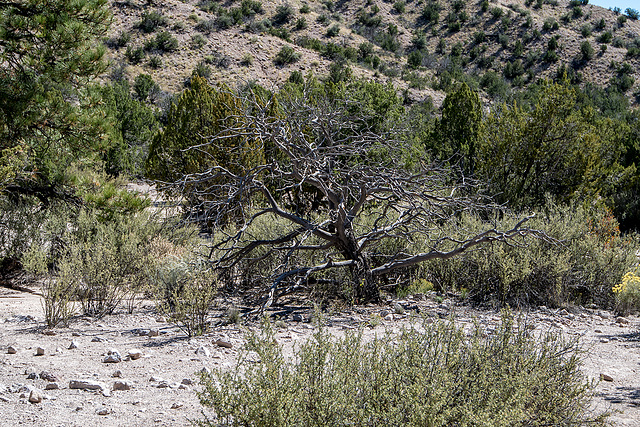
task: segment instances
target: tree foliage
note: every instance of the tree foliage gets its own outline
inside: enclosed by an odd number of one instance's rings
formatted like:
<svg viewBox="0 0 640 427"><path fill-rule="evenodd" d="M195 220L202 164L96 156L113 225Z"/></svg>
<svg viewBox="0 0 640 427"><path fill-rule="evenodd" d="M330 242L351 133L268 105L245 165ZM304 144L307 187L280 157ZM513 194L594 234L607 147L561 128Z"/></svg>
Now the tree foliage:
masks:
<svg viewBox="0 0 640 427"><path fill-rule="evenodd" d="M72 159L103 149L108 143L108 129L99 110L95 108L94 99L82 92L85 85L103 71L106 65L103 60L104 48L99 41L106 33L110 22L107 0L62 0L58 1L23 0L14 2L0 1L0 171L0 186L24 192L27 187L37 187L42 195L42 188L61 179L62 171Z"/></svg>

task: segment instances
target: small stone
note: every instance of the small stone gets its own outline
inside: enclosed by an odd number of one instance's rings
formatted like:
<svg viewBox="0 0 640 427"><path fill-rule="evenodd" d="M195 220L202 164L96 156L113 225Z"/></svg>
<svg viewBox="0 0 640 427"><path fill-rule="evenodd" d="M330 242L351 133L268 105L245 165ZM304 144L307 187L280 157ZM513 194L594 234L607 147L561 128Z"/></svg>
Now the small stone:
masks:
<svg viewBox="0 0 640 427"><path fill-rule="evenodd" d="M575 319L575 315L571 313L569 313L563 317L565 317L565 318L569 320L573 320Z"/></svg>
<svg viewBox="0 0 640 427"><path fill-rule="evenodd" d="M189 378L184 378L181 380L181 384L186 385L192 385L193 383L193 381Z"/></svg>
<svg viewBox="0 0 640 427"><path fill-rule="evenodd" d="M601 338L600 341L602 343L608 343L610 342L609 339L605 338Z"/></svg>
<svg viewBox="0 0 640 427"><path fill-rule="evenodd" d="M384 320L387 321L393 321L394 319L394 314L390 313L385 316L384 315Z"/></svg>
<svg viewBox="0 0 640 427"><path fill-rule="evenodd" d="M594 333L602 333L602 330L598 329L596 329L595 328Z"/></svg>
<svg viewBox="0 0 640 427"><path fill-rule="evenodd" d="M36 354L37 356L41 356L45 354L45 349L42 347L37 347L36 350Z"/></svg>
<svg viewBox="0 0 640 427"><path fill-rule="evenodd" d="M195 353L198 355L208 357L210 356L210 352L208 348L204 346L199 346Z"/></svg>
<svg viewBox="0 0 640 427"><path fill-rule="evenodd" d="M397 302L395 302L393 306L394 308L395 313L401 315L405 313L405 310L403 306Z"/></svg>
<svg viewBox="0 0 640 427"><path fill-rule="evenodd" d="M16 354L17 352L17 348L15 346L9 345L7 349L7 353L10 354Z"/></svg>
<svg viewBox="0 0 640 427"><path fill-rule="evenodd" d="M387 310L381 310L379 314L381 318L384 318L389 314L391 313Z"/></svg>
<svg viewBox="0 0 640 427"><path fill-rule="evenodd" d="M100 382L95 381L91 380L71 380L69 384L69 389L95 390L103 392L107 390L106 385Z"/></svg>
<svg viewBox="0 0 640 427"><path fill-rule="evenodd" d="M561 316L565 316L569 314L567 310L565 309L561 309L557 314Z"/></svg>
<svg viewBox="0 0 640 427"><path fill-rule="evenodd" d="M122 372L119 370L117 370L112 373L112 377L117 378L121 377L122 376Z"/></svg>
<svg viewBox="0 0 640 427"><path fill-rule="evenodd" d="M151 382L161 382L165 380L159 377L153 376L148 380Z"/></svg>
<svg viewBox="0 0 640 427"><path fill-rule="evenodd" d="M599 316L604 319L609 319L611 316L608 312L602 311L598 313Z"/></svg>
<svg viewBox="0 0 640 427"><path fill-rule="evenodd" d="M58 380L58 378L52 373L48 371L42 371L39 375L40 378L49 382L54 382Z"/></svg>
<svg viewBox="0 0 640 427"><path fill-rule="evenodd" d="M154 337L159 336L159 330L157 329L152 329L148 332L148 336L150 337Z"/></svg>
<svg viewBox="0 0 640 427"><path fill-rule="evenodd" d="M304 319L302 315L298 313L294 313L296 314L293 314L292 319L294 322L302 322Z"/></svg>
<svg viewBox="0 0 640 427"><path fill-rule="evenodd" d="M164 380L162 381L161 381L155 386L158 388L168 388L169 386L169 385L168 381Z"/></svg>
<svg viewBox="0 0 640 427"><path fill-rule="evenodd" d="M178 387L179 390L189 390L189 387L187 385L181 384Z"/></svg>
<svg viewBox="0 0 640 427"><path fill-rule="evenodd" d="M602 373L600 375L600 380L609 382L613 382L614 381L612 377L606 374Z"/></svg>
<svg viewBox="0 0 640 427"><path fill-rule="evenodd" d="M163 316L159 316L155 318L156 322L161 323L166 323L166 318Z"/></svg>
<svg viewBox="0 0 640 427"><path fill-rule="evenodd" d="M203 367L200 371L201 374L211 374L211 369L207 367Z"/></svg>
<svg viewBox="0 0 640 427"><path fill-rule="evenodd" d="M171 409L178 409L182 407L183 405L182 403L176 402L172 404Z"/></svg>
<svg viewBox="0 0 640 427"><path fill-rule="evenodd" d="M630 322L629 320L624 317L618 317L615 319L616 323L621 324L629 324Z"/></svg>
<svg viewBox="0 0 640 427"><path fill-rule="evenodd" d="M30 372L27 376L27 379L29 379L33 380L38 379L38 375L34 372Z"/></svg>
<svg viewBox="0 0 640 427"><path fill-rule="evenodd" d="M143 352L141 350L137 349L132 349L128 351L128 355L131 360L135 360L139 359L143 356Z"/></svg>
<svg viewBox="0 0 640 427"><path fill-rule="evenodd" d="M109 415L111 412L112 411L108 408L102 408L96 411L97 416L98 415L105 416L105 415Z"/></svg>
<svg viewBox="0 0 640 427"><path fill-rule="evenodd" d="M224 341L219 339L213 343L220 347L228 348L232 348L233 346L230 342Z"/></svg>
<svg viewBox="0 0 640 427"><path fill-rule="evenodd" d="M49 336L53 336L57 335L57 333L56 331L51 329L48 329L43 332L43 334Z"/></svg>
<svg viewBox="0 0 640 427"><path fill-rule="evenodd" d="M29 398L28 397L29 402L34 403L40 403L43 399L43 393L38 389L35 388L30 391Z"/></svg>
<svg viewBox="0 0 640 427"><path fill-rule="evenodd" d="M122 358L120 354L117 349L112 349L107 352L107 354L102 362L107 363L118 363L122 361Z"/></svg>
<svg viewBox="0 0 640 427"><path fill-rule="evenodd" d="M76 349L79 347L77 342L74 340L72 340L68 348L69 350Z"/></svg>
<svg viewBox="0 0 640 427"><path fill-rule="evenodd" d="M129 390L132 388L131 384L127 381L115 381L113 385L112 390L121 390L119 391Z"/></svg>
<svg viewBox="0 0 640 427"><path fill-rule="evenodd" d="M60 388L58 383L56 382L52 382L47 384L46 383L45 390L57 390Z"/></svg>
<svg viewBox="0 0 640 427"><path fill-rule="evenodd" d="M79 337L80 335L80 333L78 332L72 332L72 333L71 335L75 337Z"/></svg>
<svg viewBox="0 0 640 427"><path fill-rule="evenodd" d="M100 337L96 336L90 341L93 342L105 342L106 340Z"/></svg>

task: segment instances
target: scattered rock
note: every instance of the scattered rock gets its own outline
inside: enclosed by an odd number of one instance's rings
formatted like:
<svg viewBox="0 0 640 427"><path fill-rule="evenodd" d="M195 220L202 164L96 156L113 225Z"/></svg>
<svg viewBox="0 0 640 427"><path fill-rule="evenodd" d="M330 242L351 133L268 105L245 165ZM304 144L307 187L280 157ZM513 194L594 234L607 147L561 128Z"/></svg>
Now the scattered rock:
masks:
<svg viewBox="0 0 640 427"><path fill-rule="evenodd" d="M56 331L51 329L48 329L43 332L43 334L49 336L53 336L57 335L57 333Z"/></svg>
<svg viewBox="0 0 640 427"><path fill-rule="evenodd" d="M612 377L606 374L602 373L600 375L600 380L609 382L613 382L614 381Z"/></svg>
<svg viewBox="0 0 640 427"><path fill-rule="evenodd" d="M600 341L602 343L606 343L610 342L609 339L605 338L601 338Z"/></svg>
<svg viewBox="0 0 640 427"><path fill-rule="evenodd" d="M96 336L90 341L93 342L105 342L107 341L103 338Z"/></svg>
<svg viewBox="0 0 640 427"><path fill-rule="evenodd" d="M112 377L117 378L121 377L122 376L122 372L119 370L117 370L112 373Z"/></svg>
<svg viewBox="0 0 640 427"><path fill-rule="evenodd" d="M395 313L401 315L405 313L405 309L402 305L397 302L395 302L393 306Z"/></svg>
<svg viewBox="0 0 640 427"><path fill-rule="evenodd" d="M46 381L50 382L54 382L58 380L58 379L55 374L52 373L48 371L44 370L39 375L40 378Z"/></svg>
<svg viewBox="0 0 640 427"><path fill-rule="evenodd" d="M172 404L171 409L178 409L182 407L183 405L182 403L176 402Z"/></svg>
<svg viewBox="0 0 640 427"><path fill-rule="evenodd" d="M32 388L30 392L28 400L32 403L40 403L43 399L43 395L42 391L36 388Z"/></svg>
<svg viewBox="0 0 640 427"><path fill-rule="evenodd" d="M156 322L161 323L166 323L166 318L163 316L159 316L155 318Z"/></svg>
<svg viewBox="0 0 640 427"><path fill-rule="evenodd" d="M200 371L200 373L205 374L211 374L211 369L207 367L203 367Z"/></svg>
<svg viewBox="0 0 640 427"><path fill-rule="evenodd" d="M137 349L132 349L128 351L128 356L131 360L135 360L139 359L143 356L143 352L141 350Z"/></svg>
<svg viewBox="0 0 640 427"><path fill-rule="evenodd" d="M148 332L148 336L150 337L154 337L159 336L159 330L157 329L152 329Z"/></svg>
<svg viewBox="0 0 640 427"><path fill-rule="evenodd" d="M390 314L391 313L387 310L381 310L379 314L381 318L384 318Z"/></svg>
<svg viewBox="0 0 640 427"><path fill-rule="evenodd" d="M187 385L181 384L178 387L179 390L189 390L189 387Z"/></svg>
<svg viewBox="0 0 640 427"><path fill-rule="evenodd" d="M78 332L72 332L72 333L71 335L75 337L79 337L80 335L80 333Z"/></svg>
<svg viewBox="0 0 640 427"><path fill-rule="evenodd" d="M294 315L293 313L292 320L295 322L303 322L304 320L303 316L301 314L297 313L295 313Z"/></svg>
<svg viewBox="0 0 640 427"><path fill-rule="evenodd" d="M630 321L624 317L618 317L615 319L616 323L621 324L625 324L625 325L630 323Z"/></svg>
<svg viewBox="0 0 640 427"><path fill-rule="evenodd" d="M107 363L118 363L122 361L122 358L120 354L117 349L112 349L107 352L107 354L102 362Z"/></svg>
<svg viewBox="0 0 640 427"><path fill-rule="evenodd" d="M119 390L123 391L125 390L129 390L132 388L131 384L127 381L115 381L113 385L112 390Z"/></svg>
<svg viewBox="0 0 640 427"><path fill-rule="evenodd" d="M186 385L192 385L193 383L193 381L189 378L183 378L181 382L181 384Z"/></svg>
<svg viewBox="0 0 640 427"><path fill-rule="evenodd" d="M100 391L104 393L107 389L106 385L100 382L91 380L71 380L69 384L69 389L95 390Z"/></svg>
<svg viewBox="0 0 640 427"><path fill-rule="evenodd" d="M169 388L169 382L165 380L162 380L161 382L160 380L156 386L158 388Z"/></svg>
<svg viewBox="0 0 640 427"><path fill-rule="evenodd" d="M232 348L233 346L230 342L224 341L220 339L219 339L213 343L217 345L217 346L227 348Z"/></svg>
<svg viewBox="0 0 640 427"><path fill-rule="evenodd" d="M16 354L17 352L17 348L15 346L9 345L7 348L7 353L10 354Z"/></svg>
<svg viewBox="0 0 640 427"><path fill-rule="evenodd" d="M152 377L148 380L151 382L161 382L165 380L159 377L154 376L150 376Z"/></svg>
<svg viewBox="0 0 640 427"><path fill-rule="evenodd" d="M72 340L68 348L69 350L76 349L79 347L77 342L74 340Z"/></svg>
<svg viewBox="0 0 640 427"><path fill-rule="evenodd" d="M210 352L208 348L204 346L199 346L195 353L198 355L208 357L210 356Z"/></svg>
<svg viewBox="0 0 640 427"><path fill-rule="evenodd" d="M46 383L45 390L57 390L60 388L58 383L56 382L52 382L47 384Z"/></svg>
<svg viewBox="0 0 640 427"><path fill-rule="evenodd" d="M27 375L27 379L33 380L38 379L38 375L35 372L31 372Z"/></svg>
<svg viewBox="0 0 640 427"><path fill-rule="evenodd" d="M45 354L45 348L41 347L37 347L36 350L36 354L37 356L41 356Z"/></svg>
<svg viewBox="0 0 640 427"><path fill-rule="evenodd" d="M99 415L103 416L108 415L112 412L109 408L101 408L96 411L96 414Z"/></svg>
<svg viewBox="0 0 640 427"><path fill-rule="evenodd" d="M599 316L604 319L608 319L612 316L607 312L603 311L601 311L597 313L598 315Z"/></svg>
<svg viewBox="0 0 640 427"><path fill-rule="evenodd" d="M569 313L566 309L562 309L557 312L557 314L560 316L565 316L569 314Z"/></svg>
<svg viewBox="0 0 640 427"><path fill-rule="evenodd" d="M595 328L594 333L602 333L602 330L598 329L596 329Z"/></svg>

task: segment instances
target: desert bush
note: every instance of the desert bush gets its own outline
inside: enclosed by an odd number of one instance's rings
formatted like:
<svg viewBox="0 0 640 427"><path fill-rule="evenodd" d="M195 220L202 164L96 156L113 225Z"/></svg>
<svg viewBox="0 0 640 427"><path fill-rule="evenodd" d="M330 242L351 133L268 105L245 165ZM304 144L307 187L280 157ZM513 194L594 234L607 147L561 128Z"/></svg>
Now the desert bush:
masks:
<svg viewBox="0 0 640 427"><path fill-rule="evenodd" d="M594 414L588 410L594 384L581 373L580 346L576 341L566 341L549 331L536 339L508 315L503 315L501 326L491 335L477 324L468 337L451 322L424 323L403 329L398 333L367 339L362 332L348 334L342 338L336 338L322 328L296 350L292 360L286 359L281 345L276 342L274 329L267 325L259 332L249 336L246 351L239 357L235 369L216 369L211 374L203 373L200 380L204 388L198 395L202 404L212 409L214 418L200 421L198 425L259 426L369 426L373 425L414 426L605 425L607 414Z"/></svg>
<svg viewBox="0 0 640 427"><path fill-rule="evenodd" d="M217 293L217 280L207 264L202 260L183 257L169 256L156 263L152 277L155 285L156 305L159 311L166 315L171 321L190 337L203 334L209 327L209 313Z"/></svg>
<svg viewBox="0 0 640 427"><path fill-rule="evenodd" d="M333 25L327 29L326 34L327 37L330 38L334 37L338 35L340 31L340 28L338 24L335 24Z"/></svg>
<svg viewBox="0 0 640 427"><path fill-rule="evenodd" d="M162 61L159 55L151 55L149 58L148 63L149 67L153 69L159 69L162 65Z"/></svg>
<svg viewBox="0 0 640 427"><path fill-rule="evenodd" d="M289 22L292 18L294 14L294 8L289 4L288 3L281 5L277 6L275 14L272 19L272 23L275 25L283 25Z"/></svg>
<svg viewBox="0 0 640 427"><path fill-rule="evenodd" d="M128 46L126 50L125 55L129 61L133 64L137 64L141 62L144 58L145 54L144 49L140 46L136 47Z"/></svg>
<svg viewBox="0 0 640 427"><path fill-rule="evenodd" d="M612 288L616 298L616 310L622 314L627 314L632 310L636 310L640 309L640 276L637 275L638 270L636 267L636 270L628 272L623 276L621 282Z"/></svg>
<svg viewBox="0 0 640 427"><path fill-rule="evenodd" d="M274 63L277 65L285 65L290 64L296 62L300 59L300 55L295 51L295 49L290 46L283 46L278 53L274 59Z"/></svg>
<svg viewBox="0 0 640 427"><path fill-rule="evenodd" d="M581 58L582 60L587 61L591 60L593 57L595 53L594 49L588 41L583 41L580 46Z"/></svg>
<svg viewBox="0 0 640 427"><path fill-rule="evenodd" d="M143 12L141 19L135 26L141 30L146 33L150 33L156 31L160 27L167 25L167 19L160 13L156 11L152 11L150 12Z"/></svg>
<svg viewBox="0 0 640 427"><path fill-rule="evenodd" d="M78 217L73 233L68 238L68 248L58 263L58 279L65 289L72 289L74 295L80 302L83 314L98 317L112 313L126 297L129 303L130 312L135 304L135 298L145 289L148 263L147 255L150 241L157 234L159 226L157 222L142 214L119 217L107 222L101 221L98 215L94 212L83 210Z"/></svg>
<svg viewBox="0 0 640 427"><path fill-rule="evenodd" d="M606 307L614 307L612 287L620 282L622 277L635 263L635 249L630 238L624 238L620 235L614 218L606 211L590 211L583 207L561 208L554 205L547 205L547 213L530 220L529 227L544 230L558 242L554 244L543 240L531 240L520 247L488 246L451 260L430 262L424 265L423 277L433 283L438 290L467 290L470 300L477 303L557 306L569 302L582 304L593 303ZM466 218L458 226L465 230L478 228L481 224L474 225L478 219Z"/></svg>

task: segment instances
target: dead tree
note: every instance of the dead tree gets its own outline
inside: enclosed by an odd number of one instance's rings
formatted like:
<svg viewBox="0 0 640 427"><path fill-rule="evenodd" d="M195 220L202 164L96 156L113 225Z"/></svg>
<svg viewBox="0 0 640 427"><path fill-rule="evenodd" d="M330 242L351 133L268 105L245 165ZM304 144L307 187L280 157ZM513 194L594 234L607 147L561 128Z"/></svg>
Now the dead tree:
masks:
<svg viewBox="0 0 640 427"><path fill-rule="evenodd" d="M313 277L333 269L347 269L350 275L353 295L357 301L378 301L380 296L379 279L395 271L435 258L450 258L487 241L521 245L527 235L542 235L537 231L523 227L524 219L511 229L502 231L488 225L485 231L461 238L443 234L443 224L456 220L464 213L497 208L485 198L479 197L476 182L464 179L445 168L412 159L410 147L391 133L382 134L370 132L367 117L354 117L327 101L290 101L279 105L277 114L273 114L274 108L243 99L246 107L244 117L230 117L224 131L211 137L205 145L224 146L225 139L241 136L264 148L266 162L239 173L237 165L215 165L199 173L186 175L176 185L189 200L198 200L199 204L189 208L211 224L218 224L209 252L215 267L233 275L242 263L258 263L267 257L276 257L275 268L252 280L262 280L262 290L269 291L272 298L277 297L286 287L304 284ZM390 241L421 241L428 250L409 254L405 249L387 255L379 248ZM269 236L261 235L257 225L267 218L287 225ZM189 148L206 154L212 148L200 145ZM232 226L222 226L230 217L234 218Z"/></svg>

